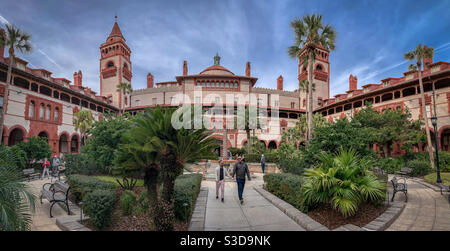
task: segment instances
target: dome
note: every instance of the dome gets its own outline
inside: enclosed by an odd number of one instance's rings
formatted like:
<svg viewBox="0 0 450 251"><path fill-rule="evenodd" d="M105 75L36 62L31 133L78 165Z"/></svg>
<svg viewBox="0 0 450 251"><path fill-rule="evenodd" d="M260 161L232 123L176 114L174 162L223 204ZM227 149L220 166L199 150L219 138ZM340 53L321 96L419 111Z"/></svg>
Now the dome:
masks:
<svg viewBox="0 0 450 251"><path fill-rule="evenodd" d="M224 67L219 65L214 65L207 68L200 73L200 75L234 75L231 71Z"/></svg>

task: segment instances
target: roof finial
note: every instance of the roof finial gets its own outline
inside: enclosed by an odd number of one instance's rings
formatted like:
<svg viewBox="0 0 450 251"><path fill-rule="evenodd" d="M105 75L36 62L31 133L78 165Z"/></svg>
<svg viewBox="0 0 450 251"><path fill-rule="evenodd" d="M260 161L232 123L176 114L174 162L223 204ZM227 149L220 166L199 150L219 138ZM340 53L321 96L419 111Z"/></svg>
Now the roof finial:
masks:
<svg viewBox="0 0 450 251"><path fill-rule="evenodd" d="M115 22L117 22L117 12L115 12Z"/></svg>
<svg viewBox="0 0 450 251"><path fill-rule="evenodd" d="M216 55L214 58L214 65L220 65L220 57L217 52Z"/></svg>

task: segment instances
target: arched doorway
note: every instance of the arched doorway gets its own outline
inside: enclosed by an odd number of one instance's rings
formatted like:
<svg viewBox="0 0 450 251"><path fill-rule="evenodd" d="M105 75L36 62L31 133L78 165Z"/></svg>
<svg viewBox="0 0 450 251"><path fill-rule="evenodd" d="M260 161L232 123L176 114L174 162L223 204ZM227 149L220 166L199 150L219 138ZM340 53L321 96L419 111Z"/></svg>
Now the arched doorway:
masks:
<svg viewBox="0 0 450 251"><path fill-rule="evenodd" d="M38 137L45 138L48 144L48 136L46 132L44 131L40 132L38 135Z"/></svg>
<svg viewBox="0 0 450 251"><path fill-rule="evenodd" d="M62 153L67 153L68 151L68 138L66 134L62 134L60 137L59 142L59 152Z"/></svg>
<svg viewBox="0 0 450 251"><path fill-rule="evenodd" d="M270 141L268 145L268 149L273 150L273 149L277 149L277 145L275 141Z"/></svg>
<svg viewBox="0 0 450 251"><path fill-rule="evenodd" d="M450 151L450 129L445 129L441 134L441 143L440 141L442 151Z"/></svg>
<svg viewBox="0 0 450 251"><path fill-rule="evenodd" d="M70 146L72 154L73 153L78 153L78 145L79 139L77 135L73 135L72 137Z"/></svg>
<svg viewBox="0 0 450 251"><path fill-rule="evenodd" d="M221 156L223 146L223 142L222 140L216 139L215 142L215 144L219 145L214 149L214 153L220 158L222 155Z"/></svg>
<svg viewBox="0 0 450 251"><path fill-rule="evenodd" d="M23 141L24 139L24 133L21 129L17 128L16 128L12 130L9 136L8 143L9 146L12 146Z"/></svg>

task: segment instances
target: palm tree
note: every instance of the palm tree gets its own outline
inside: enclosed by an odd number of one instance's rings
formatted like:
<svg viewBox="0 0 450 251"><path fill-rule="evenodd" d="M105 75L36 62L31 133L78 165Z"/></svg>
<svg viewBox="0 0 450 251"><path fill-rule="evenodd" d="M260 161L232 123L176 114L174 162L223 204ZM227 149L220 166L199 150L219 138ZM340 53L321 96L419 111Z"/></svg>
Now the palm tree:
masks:
<svg viewBox="0 0 450 251"><path fill-rule="evenodd" d="M4 95L3 102L2 116L0 118L0 138L3 133L4 118L5 120L9 91L9 85L11 84L12 74L12 68L15 62L15 52L16 50L22 53L28 53L32 51L31 40L31 35L21 30L10 24L6 24L6 34L0 34L0 47L8 47L9 58L8 59L8 68L7 77Z"/></svg>
<svg viewBox="0 0 450 251"><path fill-rule="evenodd" d="M17 158L12 151L10 151L5 147L1 147L0 150L0 224L0 231L13 231L30 230L32 219L32 214L35 209L35 197L28 189L27 185L22 182L22 174L17 165Z"/></svg>
<svg viewBox="0 0 450 251"><path fill-rule="evenodd" d="M82 110L74 114L73 121L76 130L80 132L81 142L82 146L84 143L85 135L87 130L92 126L93 121L93 117L91 112L87 110Z"/></svg>
<svg viewBox="0 0 450 251"><path fill-rule="evenodd" d="M416 65L413 64L409 66L409 70L419 71L418 72L419 83L421 95L422 108L423 116L427 138L427 145L431 167L434 169L434 162L432 146L431 141L431 137L429 127L428 117L426 107L425 100L423 83L422 78L422 63L424 58L432 58L435 50L431 47L421 46L423 45L419 43L415 49L404 54L404 59L411 61L416 61Z"/></svg>
<svg viewBox="0 0 450 251"><path fill-rule="evenodd" d="M288 55L293 58L300 59L301 62L308 65L308 90L307 95L308 104L307 108L308 118L308 126L307 141L311 140L312 136L312 123L313 101L313 65L316 55L315 48L318 46L331 50L335 50L335 44L336 32L331 25L322 25L322 15L318 15L314 14L310 15L308 14L301 19L296 17L290 24L294 32L295 40L294 45L288 48ZM306 53L302 57L299 53L306 49Z"/></svg>
<svg viewBox="0 0 450 251"><path fill-rule="evenodd" d="M125 96L131 94L133 90L132 89L131 83L124 82L120 82L116 87L117 87L117 92L119 92ZM122 102L122 114L124 113L125 107L124 102ZM131 103L131 100L130 101Z"/></svg>

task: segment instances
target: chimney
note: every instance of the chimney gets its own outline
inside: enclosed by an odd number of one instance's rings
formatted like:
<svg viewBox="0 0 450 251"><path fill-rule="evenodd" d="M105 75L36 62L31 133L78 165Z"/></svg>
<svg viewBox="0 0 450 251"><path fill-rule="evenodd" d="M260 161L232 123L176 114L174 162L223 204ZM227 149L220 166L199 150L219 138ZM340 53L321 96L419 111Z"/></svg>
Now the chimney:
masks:
<svg viewBox="0 0 450 251"><path fill-rule="evenodd" d="M245 76L250 77L251 75L251 67L250 62L247 62L246 65Z"/></svg>
<svg viewBox="0 0 450 251"><path fill-rule="evenodd" d="M78 72L78 78L79 84L78 82L79 86L82 86L82 73L80 69Z"/></svg>
<svg viewBox="0 0 450 251"><path fill-rule="evenodd" d="M78 86L78 73L76 72L74 72L73 77L74 81L73 82L75 86Z"/></svg>
<svg viewBox="0 0 450 251"><path fill-rule="evenodd" d="M357 90L357 77L352 75L350 75L349 78L349 91L352 91Z"/></svg>
<svg viewBox="0 0 450 251"><path fill-rule="evenodd" d="M283 78L281 74L277 79L277 90L283 90Z"/></svg>
<svg viewBox="0 0 450 251"><path fill-rule="evenodd" d="M187 76L188 74L187 62L186 59L183 63L183 76Z"/></svg>
<svg viewBox="0 0 450 251"><path fill-rule="evenodd" d="M433 63L433 57L429 58L424 57L423 59L424 69L429 69L429 66L428 65ZM425 45L424 48L425 49L426 49L429 47Z"/></svg>
<svg viewBox="0 0 450 251"><path fill-rule="evenodd" d="M0 50L0 58L4 58L4 47L1 47ZM4 29L1 29L0 32L3 37L6 37L6 34Z"/></svg>
<svg viewBox="0 0 450 251"><path fill-rule="evenodd" d="M78 72L74 72L74 85L77 86L82 86L82 73L80 69Z"/></svg>
<svg viewBox="0 0 450 251"><path fill-rule="evenodd" d="M151 73L148 73L147 78L147 88L153 88L154 81L153 76Z"/></svg>

